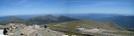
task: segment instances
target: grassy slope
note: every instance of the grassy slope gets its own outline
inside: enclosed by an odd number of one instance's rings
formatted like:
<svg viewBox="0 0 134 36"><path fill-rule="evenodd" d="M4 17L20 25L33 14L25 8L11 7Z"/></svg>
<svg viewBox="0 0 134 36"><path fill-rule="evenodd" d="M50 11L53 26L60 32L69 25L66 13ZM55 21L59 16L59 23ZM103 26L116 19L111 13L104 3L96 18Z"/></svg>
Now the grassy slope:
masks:
<svg viewBox="0 0 134 36"><path fill-rule="evenodd" d="M129 34L129 31L128 33L126 32L116 32L118 31L127 31L125 29L117 25L112 22L96 22L85 20L82 20L78 21L73 21L60 23L51 23L46 25L50 27L49 28L57 29L60 30L64 30L72 32L75 32L75 28L77 28L81 27L79 28L83 27L88 29L95 28L99 28L108 30L112 30L117 31L115 32L109 32L107 33L116 34L121 34L122 36L122 33L125 35Z"/></svg>
<svg viewBox="0 0 134 36"><path fill-rule="evenodd" d="M73 29L81 27L89 29L94 28L100 28L110 30L124 30L124 29L118 26L112 22L96 22L84 20L80 20L82 21L73 21L60 23L51 23L47 25L51 28L55 28L68 29L73 30Z"/></svg>

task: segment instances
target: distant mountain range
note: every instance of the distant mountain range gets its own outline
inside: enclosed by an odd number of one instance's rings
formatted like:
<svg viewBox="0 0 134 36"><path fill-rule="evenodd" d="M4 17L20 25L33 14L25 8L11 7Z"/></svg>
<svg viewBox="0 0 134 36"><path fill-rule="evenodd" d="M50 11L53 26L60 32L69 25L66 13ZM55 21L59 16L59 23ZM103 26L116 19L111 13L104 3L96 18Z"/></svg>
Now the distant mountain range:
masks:
<svg viewBox="0 0 134 36"><path fill-rule="evenodd" d="M43 24L55 22L61 22L70 21L79 20L77 19L71 18L66 16L62 16L56 17L51 15L48 15L44 16L38 16L30 18L25 20L20 18L15 17L11 17L1 22L0 24L4 24L13 23L19 23L32 24Z"/></svg>
<svg viewBox="0 0 134 36"><path fill-rule="evenodd" d="M1 22L1 24L5 24L12 23L23 23L24 21L25 20L15 17L11 17Z"/></svg>
<svg viewBox="0 0 134 36"><path fill-rule="evenodd" d="M116 16L114 17L105 18L101 19L97 20L98 21L102 21L100 22L104 21L103 22L107 21L111 21L121 26L129 28L134 28L134 16Z"/></svg>
<svg viewBox="0 0 134 36"><path fill-rule="evenodd" d="M110 18L108 17L119 16L115 14L51 14L56 17L57 17L62 15L74 18L78 19L89 20L96 20L104 18ZM38 14L34 14L36 15L20 15L12 16L8 16L0 17L0 22L12 17L15 17L26 20L27 19L39 16L46 16L43 14L38 15L40 14Z"/></svg>
<svg viewBox="0 0 134 36"><path fill-rule="evenodd" d="M0 22L1 22L12 17L13 16L7 16L3 17L0 17Z"/></svg>
<svg viewBox="0 0 134 36"><path fill-rule="evenodd" d="M23 20L27 22L26 23L32 22L30 23L32 24L33 23L37 23L41 24L44 23L57 22L62 22L76 20L80 19L83 20L92 20L98 22L102 22L111 21L115 23L120 26L128 28L134 28L133 24L134 26L134 16L127 16L112 14L54 14L54 16L52 15L45 15L47 16L42 15L38 16L40 15L26 15L22 16L24 15L19 16L15 16L15 17ZM14 16L6 16L4 17L0 17L0 21L3 21L12 17ZM65 16L60 16L60 15L64 15ZM67 16L68 16L68 17L67 18Z"/></svg>
<svg viewBox="0 0 134 36"><path fill-rule="evenodd" d="M120 26L128 28L134 28L134 16L126 16L122 15L110 14L70 14L69 17L80 19L87 20L92 20L98 22L102 22L111 21L115 23Z"/></svg>
<svg viewBox="0 0 134 36"><path fill-rule="evenodd" d="M65 15L67 16L78 19L89 20L96 20L106 18L117 16L121 16L122 15L112 14L68 14L70 15Z"/></svg>

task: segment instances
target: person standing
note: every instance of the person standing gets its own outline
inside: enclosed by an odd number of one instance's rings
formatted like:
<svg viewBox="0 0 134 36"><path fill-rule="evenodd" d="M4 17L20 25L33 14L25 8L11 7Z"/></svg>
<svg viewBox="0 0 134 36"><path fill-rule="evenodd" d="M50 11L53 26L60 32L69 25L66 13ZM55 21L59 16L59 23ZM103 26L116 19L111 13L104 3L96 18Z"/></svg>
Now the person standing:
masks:
<svg viewBox="0 0 134 36"><path fill-rule="evenodd" d="M6 35L7 35L7 28L4 28L3 34Z"/></svg>
<svg viewBox="0 0 134 36"><path fill-rule="evenodd" d="M47 28L46 24L45 26L44 24L44 28Z"/></svg>

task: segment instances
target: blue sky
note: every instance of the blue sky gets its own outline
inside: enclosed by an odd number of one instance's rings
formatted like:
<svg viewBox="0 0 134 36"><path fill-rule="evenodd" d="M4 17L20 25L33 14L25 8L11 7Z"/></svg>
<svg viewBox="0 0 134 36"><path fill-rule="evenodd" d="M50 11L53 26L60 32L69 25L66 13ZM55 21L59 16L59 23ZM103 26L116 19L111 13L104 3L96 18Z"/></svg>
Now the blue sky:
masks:
<svg viewBox="0 0 134 36"><path fill-rule="evenodd" d="M110 14L114 14L129 15L133 15L134 13L134 7L133 7L134 5L133 0L0 0L0 16L4 16L15 15L22 15L37 14L78 14L93 13L99 13Z"/></svg>

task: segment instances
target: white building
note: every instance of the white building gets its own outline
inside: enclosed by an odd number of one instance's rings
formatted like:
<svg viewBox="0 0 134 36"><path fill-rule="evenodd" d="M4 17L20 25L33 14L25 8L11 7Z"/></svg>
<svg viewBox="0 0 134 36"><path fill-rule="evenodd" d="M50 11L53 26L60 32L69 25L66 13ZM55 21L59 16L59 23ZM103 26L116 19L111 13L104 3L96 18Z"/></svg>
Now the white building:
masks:
<svg viewBox="0 0 134 36"><path fill-rule="evenodd" d="M83 31L87 28L76 28L76 31Z"/></svg>
<svg viewBox="0 0 134 36"><path fill-rule="evenodd" d="M38 25L33 25L34 28L40 28L40 26Z"/></svg>

